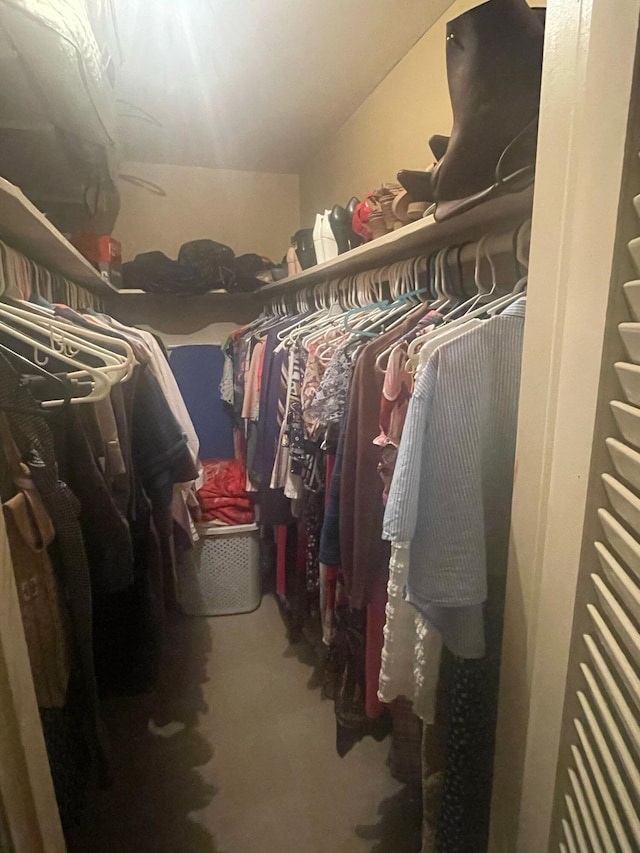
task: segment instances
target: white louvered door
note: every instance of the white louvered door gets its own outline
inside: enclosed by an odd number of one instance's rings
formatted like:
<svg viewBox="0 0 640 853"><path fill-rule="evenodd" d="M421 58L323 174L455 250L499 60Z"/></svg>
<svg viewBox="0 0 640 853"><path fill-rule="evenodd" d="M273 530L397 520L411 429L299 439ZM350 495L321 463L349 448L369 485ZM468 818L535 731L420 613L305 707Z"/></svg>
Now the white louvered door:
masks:
<svg viewBox="0 0 640 853"><path fill-rule="evenodd" d="M640 279L640 242L640 169L635 151L631 150L621 197L619 223L619 257L613 272L610 311L608 315L609 339L602 370L599 426L596 431L590 485L594 496L585 523L585 537L565 704L563 739L558 767L553 843L551 848L566 853L638 853L640 849ZM632 113L629 133L637 147L637 130Z"/></svg>

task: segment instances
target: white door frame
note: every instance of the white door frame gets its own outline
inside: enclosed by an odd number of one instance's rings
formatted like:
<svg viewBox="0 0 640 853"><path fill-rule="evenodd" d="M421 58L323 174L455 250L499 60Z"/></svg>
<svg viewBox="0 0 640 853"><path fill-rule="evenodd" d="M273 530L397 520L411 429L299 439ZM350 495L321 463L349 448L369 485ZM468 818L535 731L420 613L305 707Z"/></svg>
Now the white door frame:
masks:
<svg viewBox="0 0 640 853"><path fill-rule="evenodd" d="M507 589L490 849L502 853L543 853L548 850L568 662L592 448L637 35L640 0L548 0L538 160L534 206L509 570Z"/></svg>

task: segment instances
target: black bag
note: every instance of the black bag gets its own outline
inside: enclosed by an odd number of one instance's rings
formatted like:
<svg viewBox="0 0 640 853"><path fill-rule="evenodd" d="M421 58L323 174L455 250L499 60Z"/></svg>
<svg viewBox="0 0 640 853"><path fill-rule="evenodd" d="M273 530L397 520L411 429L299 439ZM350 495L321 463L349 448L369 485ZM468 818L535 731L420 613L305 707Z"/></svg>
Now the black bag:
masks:
<svg viewBox="0 0 640 853"><path fill-rule="evenodd" d="M161 252L155 251L140 254L135 257L134 261L123 264L123 288L141 289L152 293L182 295L198 295L221 288L230 289L235 281L234 263L235 255L229 247L211 240L204 239L185 243L180 249L177 262L171 259Z"/></svg>
<svg viewBox="0 0 640 853"><path fill-rule="evenodd" d="M232 287L227 288L231 292L252 292L273 280L271 271L275 266L269 259L254 253L248 253L236 258L234 266L235 270L235 281Z"/></svg>
<svg viewBox="0 0 640 853"><path fill-rule="evenodd" d="M199 239L183 244L179 250L178 259L179 263L196 269L205 285L207 290L212 290L229 287L235 278L234 271L235 253L230 247L209 239Z"/></svg>
<svg viewBox="0 0 640 853"><path fill-rule="evenodd" d="M137 255L133 261L124 263L122 268L123 284L124 289L141 289L150 293L167 294L201 294L210 289L202 279L199 272L196 268L172 260L158 250Z"/></svg>

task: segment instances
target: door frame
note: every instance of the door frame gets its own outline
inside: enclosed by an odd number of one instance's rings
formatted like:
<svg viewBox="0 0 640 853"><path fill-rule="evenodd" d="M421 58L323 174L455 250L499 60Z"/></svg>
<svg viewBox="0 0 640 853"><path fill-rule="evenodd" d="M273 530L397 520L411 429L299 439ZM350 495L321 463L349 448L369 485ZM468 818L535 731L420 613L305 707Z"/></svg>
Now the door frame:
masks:
<svg viewBox="0 0 640 853"><path fill-rule="evenodd" d="M534 203L513 507L495 763L490 850L502 853L541 853L548 851L563 711L605 333L640 9L640 0L612 4L611 0L548 0L537 171Z"/></svg>
<svg viewBox="0 0 640 853"><path fill-rule="evenodd" d="M13 853L63 853L66 849L54 792L36 699L4 519L0 511L0 849Z"/></svg>

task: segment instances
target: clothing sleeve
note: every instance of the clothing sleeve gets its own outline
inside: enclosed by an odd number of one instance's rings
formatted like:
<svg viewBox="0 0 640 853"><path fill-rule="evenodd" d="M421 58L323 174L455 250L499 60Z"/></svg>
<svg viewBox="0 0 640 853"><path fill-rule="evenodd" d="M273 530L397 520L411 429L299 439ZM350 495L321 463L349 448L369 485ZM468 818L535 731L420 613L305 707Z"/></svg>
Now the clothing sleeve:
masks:
<svg viewBox="0 0 640 853"><path fill-rule="evenodd" d="M427 436L430 411L437 384L439 358L436 350L430 358L419 378L413 395L409 405L384 517L383 538L395 542L407 542L412 539L416 528L421 477L423 449Z"/></svg>

